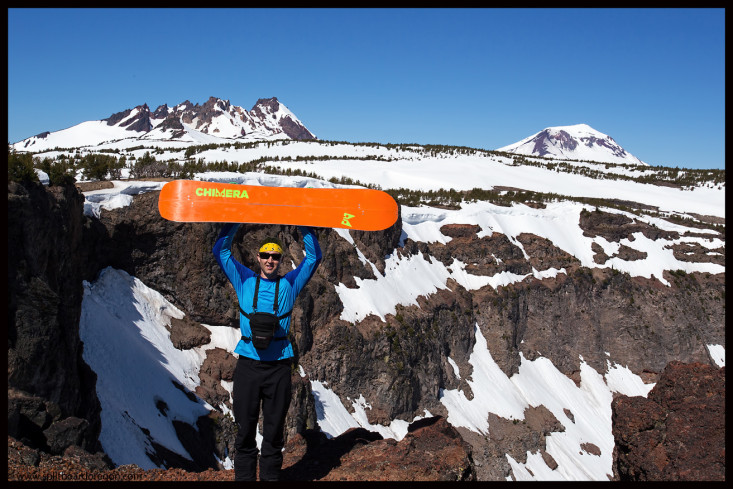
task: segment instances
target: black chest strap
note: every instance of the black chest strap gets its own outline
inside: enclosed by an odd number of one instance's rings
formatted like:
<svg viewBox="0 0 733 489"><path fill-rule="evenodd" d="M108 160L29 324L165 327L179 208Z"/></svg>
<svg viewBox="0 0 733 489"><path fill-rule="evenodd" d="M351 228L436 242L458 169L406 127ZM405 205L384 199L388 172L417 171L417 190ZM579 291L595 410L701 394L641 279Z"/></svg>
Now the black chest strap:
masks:
<svg viewBox="0 0 733 489"><path fill-rule="evenodd" d="M252 316L257 313L257 303L261 276L257 275L255 288L255 292L253 298L253 313L248 313L243 310L240 303L239 308L241 313L251 321ZM276 315L279 309L278 305L279 297L279 289L281 277L278 277L276 283L275 298L273 302L273 314ZM278 322L287 317L292 313L292 309L284 314L276 317ZM281 340L288 339L288 336L281 336L277 337L273 337L273 340ZM244 341L251 341L250 337L241 336Z"/></svg>

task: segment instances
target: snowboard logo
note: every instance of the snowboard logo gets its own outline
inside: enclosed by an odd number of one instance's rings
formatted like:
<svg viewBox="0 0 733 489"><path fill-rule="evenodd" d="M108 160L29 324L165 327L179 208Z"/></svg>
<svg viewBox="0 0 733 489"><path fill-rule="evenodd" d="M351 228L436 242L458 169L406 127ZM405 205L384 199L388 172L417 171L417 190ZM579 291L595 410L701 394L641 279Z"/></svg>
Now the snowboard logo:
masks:
<svg viewBox="0 0 733 489"><path fill-rule="evenodd" d="M202 196L206 197L229 198L235 198L239 199L244 198L249 199L249 196L246 190L223 189L200 187L195 189L195 195L200 197Z"/></svg>
<svg viewBox="0 0 733 489"><path fill-rule="evenodd" d="M348 221L352 218L356 216L348 213L344 213L343 219L341 222L342 225L345 225L349 227L352 227L351 223Z"/></svg>

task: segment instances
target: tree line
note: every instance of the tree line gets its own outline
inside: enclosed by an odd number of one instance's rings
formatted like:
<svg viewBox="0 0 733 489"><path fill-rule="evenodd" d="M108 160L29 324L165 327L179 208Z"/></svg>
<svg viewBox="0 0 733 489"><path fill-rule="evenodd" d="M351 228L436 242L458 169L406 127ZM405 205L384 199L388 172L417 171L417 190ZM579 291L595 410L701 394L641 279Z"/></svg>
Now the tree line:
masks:
<svg viewBox="0 0 733 489"><path fill-rule="evenodd" d="M223 148L232 149L250 149L262 146L285 145L296 141L278 140L203 144L186 147L183 162L171 159L162 161L156 159L155 155L163 155L167 151L178 151L178 148L159 148L148 151L141 157L119 155L120 149L106 149L96 153L81 156L78 149L70 155L59 155L55 160L30 158L34 167L54 175L53 181L68 179L68 175L80 171L83 179L99 180L120 178L121 170L127 168L132 178L170 177L187 178L198 172L213 171L232 171L237 172L262 171L269 162L300 162L338 160L357 160L394 161L397 157L379 155L341 156L266 156L247 162L215 162L205 163L201 160L194 160L195 155L208 150ZM553 171L576 174L596 179L635 181L639 183L672 186L685 189L701 185L725 185L725 170L706 170L593 162L589 161L569 162L552 159L458 146L380 143L354 143L318 140L317 144L361 146L410 152L423 157L454 156L460 155L509 158L514 166L522 165L541 167ZM620 167L625 173L602 171ZM126 149L127 155L133 150L144 149L140 146ZM13 152L9 148L9 162ZM298 174L296 170L290 170L290 174Z"/></svg>
<svg viewBox="0 0 733 489"><path fill-rule="evenodd" d="M180 162L172 159L163 161L157 159L148 151L141 157L123 155L119 157L108 154L91 153L84 155L59 155L56 159L35 157L29 153L20 153L8 149L8 181L39 181L36 170L44 171L49 176L49 185L73 185L77 181L76 176L80 174L82 180L97 181L122 178L122 170L127 169L130 178L136 179L151 178L178 178L182 179L193 178L194 174L212 171L245 173L251 172L320 178L317 174L299 169L283 169L265 164L271 161L284 161L288 159L271 158L265 157L247 162L207 161L190 159Z"/></svg>

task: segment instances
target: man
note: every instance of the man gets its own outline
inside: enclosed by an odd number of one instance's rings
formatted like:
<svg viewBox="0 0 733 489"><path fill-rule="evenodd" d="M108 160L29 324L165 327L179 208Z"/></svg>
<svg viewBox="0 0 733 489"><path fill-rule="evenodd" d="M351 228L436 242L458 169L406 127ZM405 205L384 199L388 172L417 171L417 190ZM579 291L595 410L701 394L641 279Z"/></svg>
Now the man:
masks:
<svg viewBox="0 0 733 489"><path fill-rule="evenodd" d="M238 432L235 442L236 452L234 458L235 480L255 480L258 454L255 438L261 403L263 415L263 428L260 458L260 480L278 480L282 464L282 449L284 445L284 425L291 398L291 367L293 352L288 336L292 307L297 296L313 275L322 258L320 247L313 230L308 227L299 227L304 242L306 255L296 269L289 272L282 277L278 276L283 254L283 244L273 237L261 242L256 256L260 267L259 275L234 259L231 252L232 241L240 224L225 224L213 248L215 258L236 291L240 309L240 328L242 336L234 351L239 355L233 379L233 410Z"/></svg>

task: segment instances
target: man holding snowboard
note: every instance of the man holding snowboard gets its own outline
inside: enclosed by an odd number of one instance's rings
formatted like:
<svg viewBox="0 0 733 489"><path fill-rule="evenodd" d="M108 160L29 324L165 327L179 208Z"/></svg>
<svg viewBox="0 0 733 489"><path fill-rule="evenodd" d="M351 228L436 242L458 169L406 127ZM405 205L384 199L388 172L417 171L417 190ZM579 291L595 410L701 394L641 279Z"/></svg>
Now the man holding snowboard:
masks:
<svg viewBox="0 0 733 489"><path fill-rule="evenodd" d="M297 296L313 275L322 258L320 246L311 227L299 226L304 242L306 255L297 268L280 277L279 270L283 254L283 244L275 238L269 238L260 243L256 255L261 271L257 274L234 259L231 252L232 241L240 224L225 224L213 248L213 252L217 262L235 289L240 309L240 329L242 336L234 351L239 356L233 378L233 412L239 430L235 441L236 453L234 459L235 480L255 480L258 454L255 438L261 403L263 414L263 438L260 456L260 480L278 480L282 464L282 449L284 445L284 425L291 398L291 369L293 350L288 337L292 308Z"/></svg>

